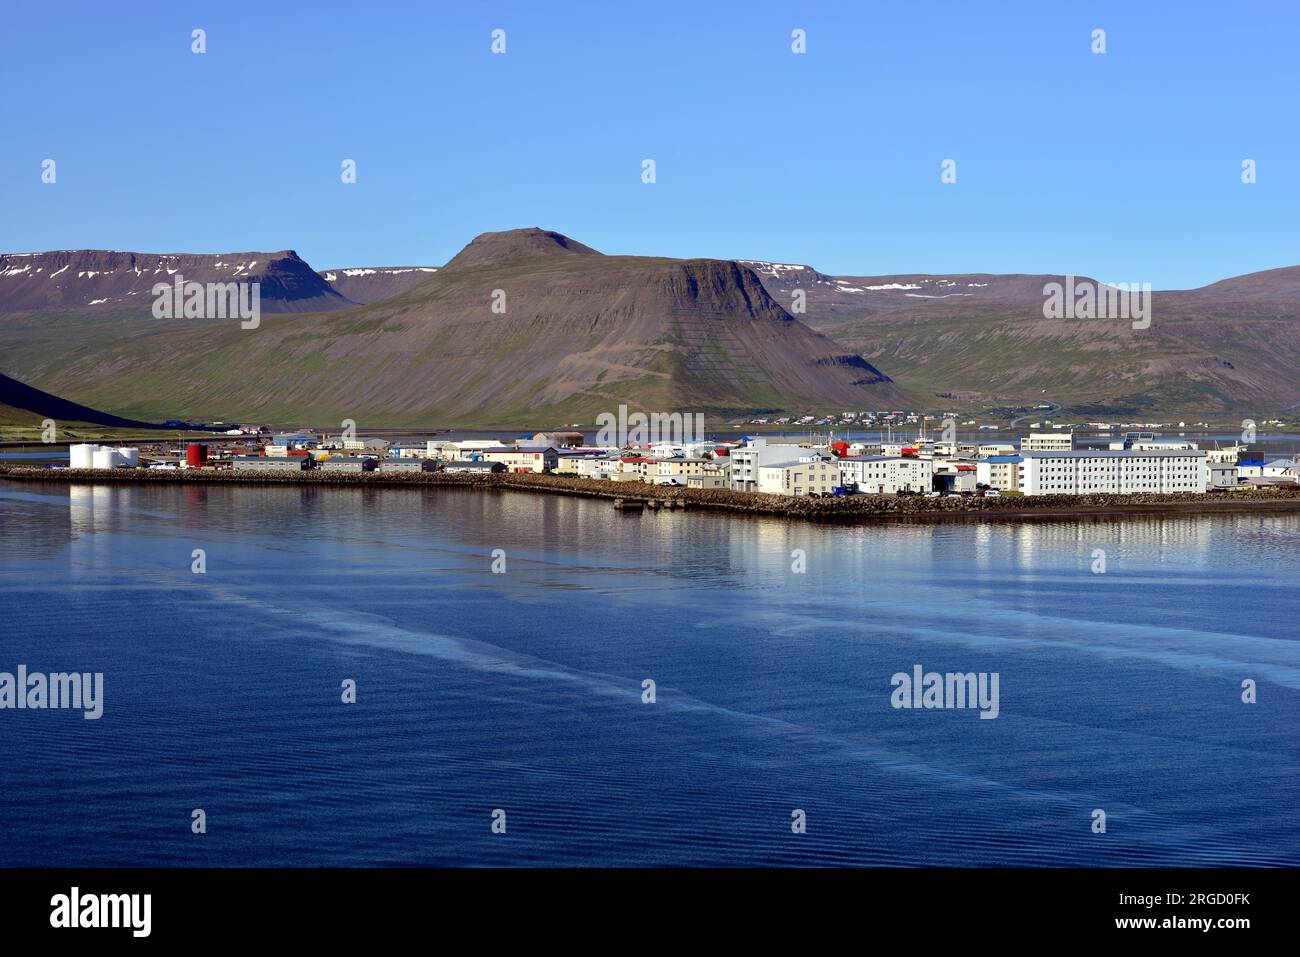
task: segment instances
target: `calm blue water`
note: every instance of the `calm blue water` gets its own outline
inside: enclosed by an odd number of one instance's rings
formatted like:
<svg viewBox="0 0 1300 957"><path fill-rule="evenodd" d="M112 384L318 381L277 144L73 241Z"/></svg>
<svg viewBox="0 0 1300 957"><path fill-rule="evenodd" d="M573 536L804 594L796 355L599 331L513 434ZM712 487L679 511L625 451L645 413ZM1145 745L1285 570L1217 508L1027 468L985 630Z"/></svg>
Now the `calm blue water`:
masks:
<svg viewBox="0 0 1300 957"><path fill-rule="evenodd" d="M0 462L8 461L23 465L51 463L66 464L71 455L66 448L34 451L18 451L0 452Z"/></svg>
<svg viewBox="0 0 1300 957"><path fill-rule="evenodd" d="M607 503L509 493L395 490L0 485L0 671L104 671L105 715L96 722L67 711L0 711L0 865L282 865L1300 864L1295 788L1300 778L1300 520L1293 516L883 528L831 528L688 512L618 517ZM982 721L975 710L894 710L889 677L920 663L928 670L999 673L1000 717ZM1240 703L1242 678L1258 681L1258 705ZM206 810L208 834L190 834L191 809ZM357 680L357 704L339 702L343 678ZM191 573L192 549L206 549L207 574ZM507 834L490 833L495 808L507 811ZM790 832L794 808L807 812L807 834ZM657 682L657 703L641 703L642 679ZM805 550L807 573L791 573L791 550ZM1107 833L1091 833L1094 808L1107 811ZM1106 574L1089 571L1097 548L1107 551ZM506 551L506 573L490 572L495 548Z"/></svg>

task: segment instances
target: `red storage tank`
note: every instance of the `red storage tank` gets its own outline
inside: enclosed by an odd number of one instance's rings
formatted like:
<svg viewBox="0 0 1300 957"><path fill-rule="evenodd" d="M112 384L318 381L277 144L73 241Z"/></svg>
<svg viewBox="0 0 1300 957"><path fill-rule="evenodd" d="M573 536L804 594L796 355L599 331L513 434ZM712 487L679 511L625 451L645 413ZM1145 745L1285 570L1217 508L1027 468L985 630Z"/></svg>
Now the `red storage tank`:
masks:
<svg viewBox="0 0 1300 957"><path fill-rule="evenodd" d="M187 445L186 458L187 466L193 468L203 467L206 463L207 459L207 446L199 443L191 443Z"/></svg>

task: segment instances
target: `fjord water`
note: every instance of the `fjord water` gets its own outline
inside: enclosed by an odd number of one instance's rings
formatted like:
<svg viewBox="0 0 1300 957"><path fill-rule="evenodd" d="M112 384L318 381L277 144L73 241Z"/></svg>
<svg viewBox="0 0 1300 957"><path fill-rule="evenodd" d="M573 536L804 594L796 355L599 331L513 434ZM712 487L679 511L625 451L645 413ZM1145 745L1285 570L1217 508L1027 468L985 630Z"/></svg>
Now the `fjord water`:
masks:
<svg viewBox="0 0 1300 957"><path fill-rule="evenodd" d="M1216 865L1300 864L1300 822L1293 795L1300 776L1300 518L1283 515L1006 524L828 527L691 511L620 516L604 501L510 493L298 487L0 485L0 670L104 672L104 716L90 722L74 711L0 710L0 865ZM891 708L892 674L924 670L999 673L999 713ZM191 811L204 809L208 833L191 834ZM357 681L357 703L341 703L341 681ZM1241 702L1245 678L1258 682L1258 704ZM506 811L506 834L491 833L493 809ZM806 811L807 833L791 832L793 810ZM194 549L206 552L206 574L192 573ZM1094 809L1106 811L1106 833L1093 833ZM656 702L642 703L645 678L656 682ZM791 572L795 549L806 555L806 573ZM505 573L493 574L494 549L504 550ZM1094 574L1095 549L1105 550L1106 572Z"/></svg>

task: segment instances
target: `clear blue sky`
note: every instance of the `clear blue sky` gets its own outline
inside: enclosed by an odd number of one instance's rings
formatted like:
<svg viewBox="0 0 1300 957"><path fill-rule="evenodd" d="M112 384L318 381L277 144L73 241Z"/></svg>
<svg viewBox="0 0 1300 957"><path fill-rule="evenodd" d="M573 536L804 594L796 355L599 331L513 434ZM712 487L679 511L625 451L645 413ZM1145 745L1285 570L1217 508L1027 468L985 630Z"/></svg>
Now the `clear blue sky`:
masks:
<svg viewBox="0 0 1300 957"><path fill-rule="evenodd" d="M294 248L316 267L443 263L478 232L533 225L556 229L605 252L789 260L843 275L915 272L1070 272L1173 289L1300 261L1300 18L1295 3L842 2L385 2L58 3L5 0L0 7L0 251L89 247L185 253ZM207 30L207 54L189 52L194 27ZM57 185L39 182L44 158L57 160ZM1092 29L1107 30L1107 54L1090 53ZM790 32L806 29L808 53L790 53ZM1258 183L1241 184L1241 161L1258 161ZM357 161L358 183L340 183L340 162ZM494 28L506 29L507 54L489 52ZM940 163L957 162L957 184L940 183ZM657 161L657 184L640 182L645 157Z"/></svg>

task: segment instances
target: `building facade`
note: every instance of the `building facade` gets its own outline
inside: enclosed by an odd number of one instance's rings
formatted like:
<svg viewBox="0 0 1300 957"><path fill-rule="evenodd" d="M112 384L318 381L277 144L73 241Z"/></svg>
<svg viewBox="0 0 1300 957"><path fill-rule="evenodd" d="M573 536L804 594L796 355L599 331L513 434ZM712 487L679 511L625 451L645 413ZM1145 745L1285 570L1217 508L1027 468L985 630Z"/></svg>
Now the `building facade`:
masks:
<svg viewBox="0 0 1300 957"><path fill-rule="evenodd" d="M732 491L757 491L760 479L759 469L764 466L795 461L810 454L810 450L799 446L789 445L769 445L765 439L755 438L748 445L732 449L729 456L731 463L730 481Z"/></svg>
<svg viewBox="0 0 1300 957"><path fill-rule="evenodd" d="M539 473L557 470L559 463L559 452L553 447L522 447L498 449L489 448L482 451L481 455L485 460L503 462L509 472L524 472Z"/></svg>
<svg viewBox="0 0 1300 957"><path fill-rule="evenodd" d="M347 456L334 455L317 460L316 467L325 472L374 472L378 467L378 462L376 458L363 456Z"/></svg>
<svg viewBox="0 0 1300 957"><path fill-rule="evenodd" d="M856 485L859 492L871 494L895 494L900 491L915 492L929 492L933 481L933 460L898 456L862 456L841 458L837 461L842 485Z"/></svg>
<svg viewBox="0 0 1300 957"><path fill-rule="evenodd" d="M1207 460L1206 464L1207 476L1207 490L1230 488L1234 488L1238 485L1237 468L1235 463L1212 462Z"/></svg>
<svg viewBox="0 0 1300 957"><path fill-rule="evenodd" d="M1019 456L1011 455L1003 456L999 455L975 461L977 484L1002 491L1019 491L1020 467L1022 460Z"/></svg>
<svg viewBox="0 0 1300 957"><path fill-rule="evenodd" d="M839 468L835 462L808 455L806 460L759 466L758 492L794 496L806 496L813 493L820 495L831 493L833 489L841 484Z"/></svg>
<svg viewBox="0 0 1300 957"><path fill-rule="evenodd" d="M310 469L313 461L307 457L287 457L237 456L230 460L232 469L236 471L265 472L298 472Z"/></svg>
<svg viewBox="0 0 1300 957"><path fill-rule="evenodd" d="M444 471L451 473L474 473L493 474L506 472L506 465L501 462L462 460L454 460L444 465Z"/></svg>
<svg viewBox="0 0 1300 957"><path fill-rule="evenodd" d="M1082 450L1067 452L1023 452L1020 470L1020 491L1027 495L1046 494L1112 494L1205 492L1208 479L1204 451L1144 451Z"/></svg>
<svg viewBox="0 0 1300 957"><path fill-rule="evenodd" d="M407 458L386 459L379 466L379 471L386 473L417 473L427 470L432 470L433 462L422 457L418 458Z"/></svg>
<svg viewBox="0 0 1300 957"><path fill-rule="evenodd" d="M1036 451L1073 451L1073 434L1069 432L1056 432L1054 433L1030 433L1021 443L1021 452Z"/></svg>

